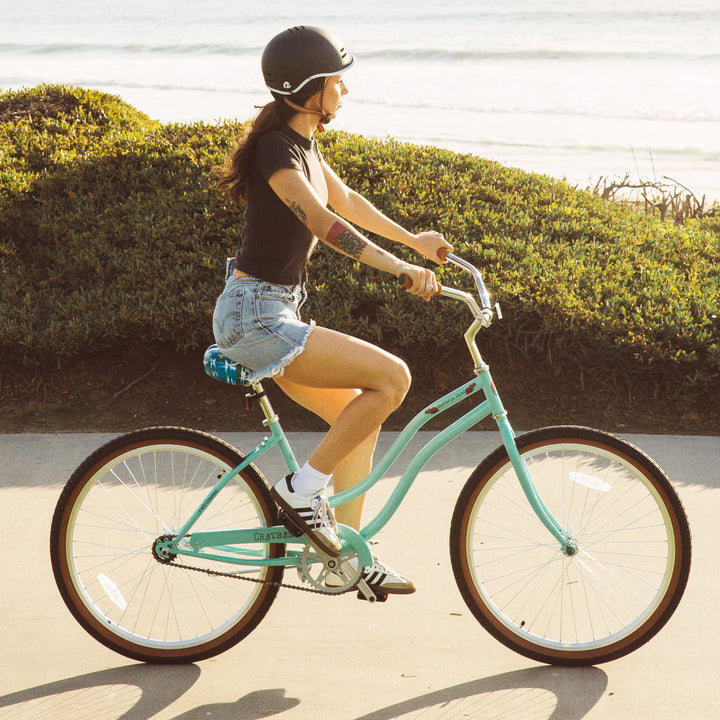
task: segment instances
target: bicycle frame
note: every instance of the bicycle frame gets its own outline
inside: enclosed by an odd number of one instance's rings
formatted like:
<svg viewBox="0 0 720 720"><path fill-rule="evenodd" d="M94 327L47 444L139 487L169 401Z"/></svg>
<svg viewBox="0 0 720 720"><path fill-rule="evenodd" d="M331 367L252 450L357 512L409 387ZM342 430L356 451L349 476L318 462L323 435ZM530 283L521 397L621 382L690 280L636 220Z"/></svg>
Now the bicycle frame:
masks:
<svg viewBox="0 0 720 720"><path fill-rule="evenodd" d="M55 507L50 532L52 571L63 600L82 627L110 649L142 662L196 662L227 650L255 630L283 587L329 596L353 592L368 602L383 602L392 592L413 591L413 585L375 574L380 565L368 545L388 523L428 461L455 438L492 416L504 444L486 458L478 457L477 467L459 491L449 527L450 561L456 585L471 614L493 637L523 656L545 663L578 666L609 661L630 653L652 638L674 613L687 584L691 561L691 533L683 507L667 476L645 453L619 437L587 427L549 426L515 437L490 373L477 348L475 336L497 316L478 271L466 262L447 257L474 274L478 293L445 288L442 295L466 302L474 317L464 337L475 363L474 375L417 414L396 437L367 478L329 498L331 506L348 508L380 481L403 454L402 467L375 500L373 518L359 530L340 524L341 552L328 555L280 510L256 465L270 449L279 449L290 472L299 469L290 443L259 382L248 382L248 371L211 345L202 361L210 376L250 388L264 415L267 436L245 457L222 439L185 427L150 427L116 437L88 456L68 480ZM284 568L295 568L300 583L284 580ZM428 422L455 407L446 423ZM575 531L567 534L556 518Z"/></svg>
<svg viewBox="0 0 720 720"><path fill-rule="evenodd" d="M361 562L366 565L373 564L368 541L385 526L400 505L420 471L436 453L457 437L489 416L493 417L516 474L530 505L551 536L557 540L566 556L574 555L577 549L572 538L552 515L537 492L528 469L516 447L515 436L487 365L482 359L475 341L479 329L490 324L494 309L499 315L499 307L492 308L481 277L475 268L459 258L448 255L450 261L474 273L482 305L481 309L471 294L452 288L442 288L441 295L464 301L476 317L464 336L475 365L475 376L421 411L411 420L365 479L350 489L329 497L331 508L346 503L364 494L386 474L421 428L434 418L480 391L484 394L485 399L444 429L435 434L411 460L385 504L373 519L358 532L344 525L338 525L339 536L357 551ZM158 549L178 555L187 555L239 565L276 565L297 566L300 562L301 551L291 550L282 558L266 558L261 550L253 550L243 545L274 543L304 543L283 526L191 533L193 525L222 489L247 467L273 447L278 447L290 472L296 472L299 467L285 433L259 382L252 382L251 386L265 417L264 424L272 434L251 451L240 464L222 477L187 521L177 532L174 540L159 541ZM216 555L206 549L220 549L225 555Z"/></svg>

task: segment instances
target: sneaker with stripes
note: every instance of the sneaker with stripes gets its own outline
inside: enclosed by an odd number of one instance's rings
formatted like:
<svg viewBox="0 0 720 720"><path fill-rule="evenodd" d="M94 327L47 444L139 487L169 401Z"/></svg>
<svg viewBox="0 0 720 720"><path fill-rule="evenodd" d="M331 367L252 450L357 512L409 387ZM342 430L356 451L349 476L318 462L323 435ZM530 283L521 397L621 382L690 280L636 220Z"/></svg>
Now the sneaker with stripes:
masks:
<svg viewBox="0 0 720 720"><path fill-rule="evenodd" d="M413 581L401 575L384 564L377 557L373 556L373 565L364 568L361 577L371 589L378 590L387 594L410 594L416 591ZM330 574L326 579L326 585L330 587L338 587L344 583L338 575ZM347 561L357 568L357 558L355 557Z"/></svg>
<svg viewBox="0 0 720 720"><path fill-rule="evenodd" d="M311 497L303 496L295 492L292 483L293 476L291 473L271 488L271 494L276 503L303 532L312 546L317 550L334 557L338 557L341 553L342 545L337 536L337 526L324 491Z"/></svg>

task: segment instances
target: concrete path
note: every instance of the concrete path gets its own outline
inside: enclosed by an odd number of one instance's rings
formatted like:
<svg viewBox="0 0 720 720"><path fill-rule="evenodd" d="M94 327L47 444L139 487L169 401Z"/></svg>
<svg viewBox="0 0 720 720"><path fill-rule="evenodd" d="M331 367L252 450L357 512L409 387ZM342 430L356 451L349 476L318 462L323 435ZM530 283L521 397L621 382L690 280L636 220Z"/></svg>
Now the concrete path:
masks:
<svg viewBox="0 0 720 720"><path fill-rule="evenodd" d="M651 642L628 657L595 668L567 669L542 666L509 651L484 632L468 612L453 581L448 552L448 526L455 500L470 471L500 442L496 433L484 432L463 435L427 466L395 518L383 532L376 550L385 562L414 578L419 592L372 606L349 595L328 599L283 589L264 621L245 641L219 657L185 667L155 667L131 662L99 645L76 624L61 600L53 581L48 552L50 519L62 485L82 459L111 435L0 435L0 513L2 545L0 720L257 720L261 718L351 720L482 718L486 720L563 719L702 720L720 717L720 647L716 620L720 596L718 561L720 510L720 437L627 436L662 464L676 485L688 514L694 538L694 563L686 595L672 620ZM320 435L293 434L298 459L307 457ZM256 445L259 435L220 434L242 450ZM373 491L367 509L378 507L392 488L390 478ZM275 460L260 467L269 479L280 475L280 468ZM381 436L382 449L389 446L393 433Z"/></svg>

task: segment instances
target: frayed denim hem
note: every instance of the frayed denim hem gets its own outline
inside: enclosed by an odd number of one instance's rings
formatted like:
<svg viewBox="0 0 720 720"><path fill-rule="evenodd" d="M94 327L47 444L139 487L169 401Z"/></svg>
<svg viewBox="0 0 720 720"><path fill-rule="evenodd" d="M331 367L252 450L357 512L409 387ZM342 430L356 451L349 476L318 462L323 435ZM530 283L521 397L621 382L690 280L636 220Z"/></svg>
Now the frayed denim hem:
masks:
<svg viewBox="0 0 720 720"><path fill-rule="evenodd" d="M304 351L307 340L311 332L316 325L315 320L310 320L305 329L305 333L300 343L278 361L254 372L248 368L247 382L259 381L264 379L282 376L287 366L299 355Z"/></svg>

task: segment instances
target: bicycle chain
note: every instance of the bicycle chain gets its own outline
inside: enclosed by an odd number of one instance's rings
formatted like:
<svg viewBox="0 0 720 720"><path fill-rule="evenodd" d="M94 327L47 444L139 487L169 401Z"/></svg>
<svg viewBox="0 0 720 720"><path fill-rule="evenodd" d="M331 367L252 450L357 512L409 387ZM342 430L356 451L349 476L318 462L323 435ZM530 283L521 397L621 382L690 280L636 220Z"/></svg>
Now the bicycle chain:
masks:
<svg viewBox="0 0 720 720"><path fill-rule="evenodd" d="M239 575L234 573L226 572L191 566L172 561L165 563L170 566L203 573L213 576L219 576L260 584L268 585L272 587L283 587L309 593L318 594L325 596L341 595L356 590L356 587L351 587L341 592L328 593L317 589L286 583L263 580Z"/></svg>

